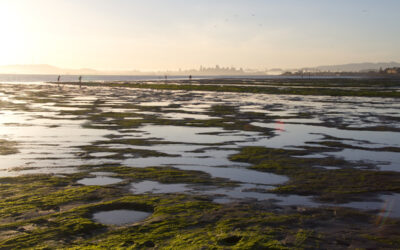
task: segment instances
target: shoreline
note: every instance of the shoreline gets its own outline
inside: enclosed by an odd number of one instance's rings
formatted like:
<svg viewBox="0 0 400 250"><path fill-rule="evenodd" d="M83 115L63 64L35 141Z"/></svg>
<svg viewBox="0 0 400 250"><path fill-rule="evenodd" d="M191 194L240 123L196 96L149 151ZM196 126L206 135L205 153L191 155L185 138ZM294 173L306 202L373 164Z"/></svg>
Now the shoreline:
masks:
<svg viewBox="0 0 400 250"><path fill-rule="evenodd" d="M193 80L227 79L245 80L247 79L260 80L313 80L336 79L362 79L366 80L371 79L389 79L400 80L400 76L396 75L365 75L361 74L335 75L281 75L248 75L192 75ZM165 81L165 76L167 76L167 80L188 80L190 75L170 75L165 75L81 75L85 81L99 81L103 82L114 81ZM0 82L43 82L56 81L58 76L60 75L63 82L77 82L80 75L47 74L0 74Z"/></svg>
<svg viewBox="0 0 400 250"><path fill-rule="evenodd" d="M200 80L184 80L150 81L130 81L108 82L55 82L51 81L50 84L65 85L97 86L112 87L119 87L151 89L170 90L203 91L227 92L266 94L306 95L325 96L346 96L367 97L400 98L400 79L339 79L341 82L336 79L325 79L321 80L313 79L283 79L279 80L269 79L202 79Z"/></svg>

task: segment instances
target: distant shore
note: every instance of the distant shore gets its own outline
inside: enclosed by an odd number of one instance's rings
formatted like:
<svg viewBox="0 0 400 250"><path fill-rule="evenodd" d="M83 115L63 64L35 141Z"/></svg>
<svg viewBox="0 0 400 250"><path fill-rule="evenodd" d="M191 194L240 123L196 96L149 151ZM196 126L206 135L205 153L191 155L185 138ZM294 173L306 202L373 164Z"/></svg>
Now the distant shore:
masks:
<svg viewBox="0 0 400 250"><path fill-rule="evenodd" d="M330 75L307 75L309 74L298 75L292 74L294 75L192 75L192 80L211 79L272 79L274 80L291 79L299 80L304 79L400 79L400 76L394 75L373 75L359 74L337 75L334 74ZM188 80L190 75L82 75L83 81L98 82L137 81L164 81L166 76L168 80ZM51 82L56 81L59 75L51 74L42 75L38 74L0 74L0 83L11 82ZM60 75L60 81L65 82L78 82L79 75Z"/></svg>
<svg viewBox="0 0 400 250"><path fill-rule="evenodd" d="M373 79L336 78L328 79L292 79L288 78L276 79L260 79L248 78L244 79L226 78L224 79L203 79L185 80L143 81L96 82L92 81L76 82L61 82L65 84L87 86L100 86L117 87L140 88L167 90L207 91L256 93L269 94L309 95L344 96L377 97L400 98L400 79L385 79L381 78ZM53 84L60 84L57 82L49 82Z"/></svg>

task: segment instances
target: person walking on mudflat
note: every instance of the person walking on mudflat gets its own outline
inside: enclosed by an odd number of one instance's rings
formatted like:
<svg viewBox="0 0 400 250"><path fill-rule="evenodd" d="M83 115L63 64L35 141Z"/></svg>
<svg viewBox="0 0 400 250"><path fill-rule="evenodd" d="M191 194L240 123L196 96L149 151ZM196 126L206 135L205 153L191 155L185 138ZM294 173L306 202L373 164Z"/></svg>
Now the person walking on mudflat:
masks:
<svg viewBox="0 0 400 250"><path fill-rule="evenodd" d="M82 76L79 76L79 86L81 89L82 77Z"/></svg>

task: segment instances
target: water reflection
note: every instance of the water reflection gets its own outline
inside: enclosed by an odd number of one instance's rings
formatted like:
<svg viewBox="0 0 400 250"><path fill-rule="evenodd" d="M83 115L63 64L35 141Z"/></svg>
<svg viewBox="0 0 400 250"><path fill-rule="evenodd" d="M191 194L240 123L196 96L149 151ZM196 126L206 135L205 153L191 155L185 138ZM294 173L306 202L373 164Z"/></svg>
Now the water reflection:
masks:
<svg viewBox="0 0 400 250"><path fill-rule="evenodd" d="M144 181L140 182L131 184L131 191L136 194L151 193L171 193L186 192L192 190L192 189L185 184L162 184L158 182L152 181Z"/></svg>
<svg viewBox="0 0 400 250"><path fill-rule="evenodd" d="M321 206L309 197L292 195L288 196L280 196L266 192L274 185L286 182L287 177L246 169L250 165L229 161L229 155L237 152L243 146L262 146L276 148L307 146L319 146L315 143L326 141L326 136L333 136L338 141L351 146L367 148L369 150L343 148L338 150L304 157L324 157L331 156L351 161L365 161L377 164L380 170L388 170L399 171L400 157L398 152L371 151L385 147L400 147L400 132L383 132L339 129L347 126L354 128L380 126L390 129L400 128L400 125L394 117L399 117L400 104L397 100L378 98L272 95L237 93L228 93L169 91L99 87L89 88L76 92L74 87L66 86L62 92L48 85L26 85L22 86L14 85L3 85L0 94L2 108L0 115L0 138L17 142L19 153L11 155L0 155L1 166L0 175L4 176L17 175L28 173L72 173L77 171L80 165L96 165L112 163L138 167L157 166L171 166L184 170L193 170L206 172L212 176L240 182L240 186L233 188L203 188L202 193L222 197L219 201L229 202L238 199L276 200L280 205L298 205ZM276 135L272 137L263 135L257 132L247 132L239 130L227 131L219 127L195 127L147 124L138 128L119 128L112 123L117 118L112 118L96 121L97 129L87 128L83 124L91 125L90 112L101 115L101 112L132 113L134 119L143 119L144 115L155 115L168 121L190 119L204 120L216 118L209 113L211 105L228 105L238 107L238 112L254 112L263 114L251 121L253 125L275 129ZM115 149L145 149L175 155L171 157L141 157L132 153L126 153L123 157L113 152L97 152L87 153L81 150L82 146L105 140L111 140L105 146ZM197 189L185 184L161 184L149 181L133 184L136 192L197 192ZM363 209L381 209L385 200L389 200L386 207L392 206L390 216L398 216L398 194L380 196L384 200L371 202L353 202L342 205ZM96 177L83 179L80 183L90 185L104 185L116 183L117 178L97 174ZM127 145L116 142L112 143L113 138L153 140L157 143L149 145ZM49 98L48 102L41 100L32 104L33 94L41 94ZM320 166L329 169L333 166Z"/></svg>
<svg viewBox="0 0 400 250"><path fill-rule="evenodd" d="M116 210L97 212L93 214L93 220L100 223L108 225L115 225L119 226L141 221L145 219L151 215L151 213L141 211L122 209L118 209L120 210Z"/></svg>
<svg viewBox="0 0 400 250"><path fill-rule="evenodd" d="M80 180L77 181L77 183L85 185L101 185L99 186L114 184L118 183L122 181L122 179L105 176L95 176L97 177L88 178L84 178Z"/></svg>

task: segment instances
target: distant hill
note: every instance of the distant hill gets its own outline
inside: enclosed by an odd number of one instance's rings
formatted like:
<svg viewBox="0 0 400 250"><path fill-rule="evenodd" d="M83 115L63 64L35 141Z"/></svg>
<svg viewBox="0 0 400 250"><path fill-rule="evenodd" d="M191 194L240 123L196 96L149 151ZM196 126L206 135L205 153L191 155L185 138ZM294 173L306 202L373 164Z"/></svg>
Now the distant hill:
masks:
<svg viewBox="0 0 400 250"><path fill-rule="evenodd" d="M200 70L172 71L162 72L164 71L150 72L143 72L136 70L102 71L88 68L76 69L69 69L61 68L46 64L28 64L26 65L10 65L0 66L0 74L44 74L67 75L149 75L156 74L161 75L165 74L182 75L180 74L186 75L190 74L195 75L199 74L213 75L254 74L266 74L267 72L258 71L254 72L250 69L244 70L238 70L230 68L222 68L218 66L209 69L201 68ZM354 63L338 65L329 65L303 68L299 70L311 71L336 72L359 72L371 70L376 70L396 67L400 67L400 63L394 62L371 63L367 62L365 63ZM268 74L281 74L284 70L275 68L275 69L268 70ZM287 70L290 71L297 71L300 69Z"/></svg>
<svg viewBox="0 0 400 250"><path fill-rule="evenodd" d="M10 65L0 66L0 74L43 74L66 75L139 75L144 73L136 70L120 71L101 71L94 69L89 68L75 69L69 69L61 68L46 64L28 64L26 65Z"/></svg>
<svg viewBox="0 0 400 250"><path fill-rule="evenodd" d="M22 74L20 73L27 74L58 74L63 70L54 66L43 64L31 64L29 65L10 65L0 66L0 73L9 74Z"/></svg>
<svg viewBox="0 0 400 250"><path fill-rule="evenodd" d="M92 69L65 69L56 67L51 65L43 64L30 64L26 65L10 65L0 66L0 73L3 74L72 74L76 75L81 74L99 74L100 72L96 70Z"/></svg>
<svg viewBox="0 0 400 250"><path fill-rule="evenodd" d="M69 69L59 68L51 65L43 64L32 64L30 65L14 65L0 66L0 74L44 74L67 75L165 75L163 74L170 75L230 75L253 74L259 73L260 74L265 74L265 72L261 72L249 70L245 72L242 68L238 69L231 67L219 67L218 64L215 68L211 67L212 68L201 67L200 70L192 69L191 70L167 71L159 71L147 72L135 70L99 70L87 68L77 69Z"/></svg>
<svg viewBox="0 0 400 250"><path fill-rule="evenodd" d="M315 67L303 68L303 70L310 70L315 71L313 70L321 71L342 72L357 72L371 70L376 70L394 67L400 67L400 63L394 62L386 62L374 63L367 62L363 63L355 63L336 65L331 65L319 66Z"/></svg>

